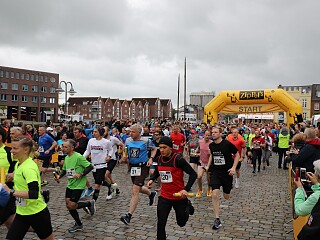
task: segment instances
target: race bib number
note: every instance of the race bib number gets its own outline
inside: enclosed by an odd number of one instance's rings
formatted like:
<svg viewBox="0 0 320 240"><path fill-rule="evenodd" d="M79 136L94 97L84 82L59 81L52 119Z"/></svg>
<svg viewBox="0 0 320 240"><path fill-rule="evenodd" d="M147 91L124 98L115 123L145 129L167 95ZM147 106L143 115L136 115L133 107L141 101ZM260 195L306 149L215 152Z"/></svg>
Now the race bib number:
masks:
<svg viewBox="0 0 320 240"><path fill-rule="evenodd" d="M19 206L25 207L27 204L26 203L26 199L22 198L16 197L16 205Z"/></svg>
<svg viewBox="0 0 320 240"><path fill-rule="evenodd" d="M214 165L225 165L225 160L224 156L214 156L213 155Z"/></svg>
<svg viewBox="0 0 320 240"><path fill-rule="evenodd" d="M44 150L43 146L39 146L38 151L38 152L42 153L40 152L44 152Z"/></svg>
<svg viewBox="0 0 320 240"><path fill-rule="evenodd" d="M172 175L170 171L159 171L160 176L161 178L161 182L164 183L170 183L174 180L172 180Z"/></svg>
<svg viewBox="0 0 320 240"><path fill-rule="evenodd" d="M66 172L67 178L73 178L73 175L76 174L75 169L76 168L69 168L71 169L67 169Z"/></svg>
<svg viewBox="0 0 320 240"><path fill-rule="evenodd" d="M173 144L173 149L175 150L179 150L179 145L177 145Z"/></svg>
<svg viewBox="0 0 320 240"><path fill-rule="evenodd" d="M131 176L141 176L141 167L132 167L131 170Z"/></svg>

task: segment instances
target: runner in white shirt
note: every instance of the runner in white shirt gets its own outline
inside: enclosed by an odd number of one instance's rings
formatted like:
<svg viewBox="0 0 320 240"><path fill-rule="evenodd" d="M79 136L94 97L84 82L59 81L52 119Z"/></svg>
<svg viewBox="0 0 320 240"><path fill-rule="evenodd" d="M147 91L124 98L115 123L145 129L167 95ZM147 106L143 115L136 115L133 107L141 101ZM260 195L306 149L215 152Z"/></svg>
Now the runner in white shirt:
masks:
<svg viewBox="0 0 320 240"><path fill-rule="evenodd" d="M105 130L101 127L96 127L93 131L93 138L90 139L88 143L87 148L83 156L88 157L91 153L91 162L94 167L93 171L93 176L95 181L93 199L96 201L99 195L100 190L100 186L105 182L105 176L107 168L107 162L111 159L113 155L113 151L112 147L111 142L103 137Z"/></svg>
<svg viewBox="0 0 320 240"><path fill-rule="evenodd" d="M116 154L118 150L118 146L119 146L123 149L124 149L124 145L118 138L111 136L110 136L108 127L104 127L105 131L104 137L111 142L111 143L113 150L113 154L111 158L108 162L107 170L106 171L105 178L108 183L110 183L108 194L106 198L106 200L109 200L116 195L114 194L120 194L120 191L118 186L115 182L111 175L112 172L117 163L118 157Z"/></svg>

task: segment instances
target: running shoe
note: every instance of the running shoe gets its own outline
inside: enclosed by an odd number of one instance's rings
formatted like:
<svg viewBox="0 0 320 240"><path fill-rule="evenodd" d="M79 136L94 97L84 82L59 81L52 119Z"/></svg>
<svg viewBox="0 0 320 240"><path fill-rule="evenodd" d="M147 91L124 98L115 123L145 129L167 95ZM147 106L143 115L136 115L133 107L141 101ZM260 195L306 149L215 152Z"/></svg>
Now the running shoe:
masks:
<svg viewBox="0 0 320 240"><path fill-rule="evenodd" d="M88 207L84 207L83 210L84 210L86 214L90 214L90 211Z"/></svg>
<svg viewBox="0 0 320 240"><path fill-rule="evenodd" d="M49 184L48 181L44 180L46 181L42 181L41 184L41 186L44 186Z"/></svg>
<svg viewBox="0 0 320 240"><path fill-rule="evenodd" d="M199 189L196 194L197 199L198 198L201 197L201 196L203 192L203 191Z"/></svg>
<svg viewBox="0 0 320 240"><path fill-rule="evenodd" d="M91 200L90 202L91 204L90 208L89 206L90 215L93 216L96 211L95 202L95 200Z"/></svg>
<svg viewBox="0 0 320 240"><path fill-rule="evenodd" d="M50 191L48 190L43 190L42 193L43 198L46 204L47 203L48 203L50 199Z"/></svg>
<svg viewBox="0 0 320 240"><path fill-rule="evenodd" d="M88 188L85 195L86 196L88 197L93 195L94 191L93 187L89 188Z"/></svg>
<svg viewBox="0 0 320 240"><path fill-rule="evenodd" d="M83 231L83 225L79 225L76 223L75 222L74 226L68 229L69 233L73 233L79 231Z"/></svg>
<svg viewBox="0 0 320 240"><path fill-rule="evenodd" d="M193 215L195 210L193 206L192 205L190 200L188 200L188 201L189 215Z"/></svg>
<svg viewBox="0 0 320 240"><path fill-rule="evenodd" d="M216 219L212 228L213 229L219 229L222 225L220 220L218 219Z"/></svg>
<svg viewBox="0 0 320 240"><path fill-rule="evenodd" d="M213 190L209 189L207 191L207 197L211 197L212 195L212 191Z"/></svg>
<svg viewBox="0 0 320 240"><path fill-rule="evenodd" d="M153 193L152 191L149 197L149 206L152 206L154 202L154 200L157 194L158 193L154 191Z"/></svg>
<svg viewBox="0 0 320 240"><path fill-rule="evenodd" d="M123 217L122 215L120 219L124 224L128 225L130 223L131 217L129 214L125 214Z"/></svg>
<svg viewBox="0 0 320 240"><path fill-rule="evenodd" d="M111 190L109 190L107 195L106 200L111 200L113 196L113 194Z"/></svg>
<svg viewBox="0 0 320 240"><path fill-rule="evenodd" d="M87 191L88 190L84 189L81 194L81 198L84 198L86 195Z"/></svg>
<svg viewBox="0 0 320 240"><path fill-rule="evenodd" d="M113 197L117 196L116 195L117 183L113 183L115 184L111 184L112 194Z"/></svg>

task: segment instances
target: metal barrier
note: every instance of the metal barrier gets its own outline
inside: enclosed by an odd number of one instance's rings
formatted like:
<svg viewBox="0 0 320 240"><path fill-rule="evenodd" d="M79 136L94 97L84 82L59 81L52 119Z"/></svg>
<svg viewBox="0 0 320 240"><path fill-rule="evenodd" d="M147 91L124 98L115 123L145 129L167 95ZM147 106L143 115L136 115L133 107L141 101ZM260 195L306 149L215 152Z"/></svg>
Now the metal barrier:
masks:
<svg viewBox="0 0 320 240"><path fill-rule="evenodd" d="M6 168L2 167L0 169L0 183L3 183L4 185L5 181L5 169Z"/></svg>

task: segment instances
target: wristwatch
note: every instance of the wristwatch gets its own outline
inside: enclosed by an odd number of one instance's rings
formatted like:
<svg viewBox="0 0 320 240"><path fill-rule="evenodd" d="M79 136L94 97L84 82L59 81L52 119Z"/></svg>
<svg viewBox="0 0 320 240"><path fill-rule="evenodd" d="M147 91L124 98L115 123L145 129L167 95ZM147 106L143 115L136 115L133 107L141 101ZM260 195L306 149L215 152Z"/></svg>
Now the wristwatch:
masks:
<svg viewBox="0 0 320 240"><path fill-rule="evenodd" d="M10 189L10 197L13 197L13 195L15 192L15 190L14 189Z"/></svg>

